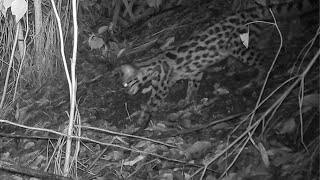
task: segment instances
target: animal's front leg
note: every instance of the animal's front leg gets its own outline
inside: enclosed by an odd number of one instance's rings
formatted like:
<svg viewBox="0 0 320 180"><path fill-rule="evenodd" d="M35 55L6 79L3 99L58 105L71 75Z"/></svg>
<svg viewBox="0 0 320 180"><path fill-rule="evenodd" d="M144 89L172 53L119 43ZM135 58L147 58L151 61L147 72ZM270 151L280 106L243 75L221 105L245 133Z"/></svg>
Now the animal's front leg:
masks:
<svg viewBox="0 0 320 180"><path fill-rule="evenodd" d="M203 76L203 72L199 72L191 76L188 82L188 86L186 100L188 102L192 102L190 101L195 100L199 86L200 86L200 82Z"/></svg>
<svg viewBox="0 0 320 180"><path fill-rule="evenodd" d="M234 48L233 52L232 50L232 55L239 60L245 64L250 67L252 67L258 70L258 74L251 79L249 83L242 87L237 90L237 93L243 94L242 93L250 88L255 84L259 87L263 85L265 76L266 74L264 61L266 60L266 56L261 52L261 50L255 48L251 48L247 49L241 46Z"/></svg>
<svg viewBox="0 0 320 180"><path fill-rule="evenodd" d="M142 107L142 111L140 115L140 117L138 121L138 125L142 128L148 127L147 126L150 120L151 116L158 108L164 100L168 93L168 87L166 86L162 86L158 85L160 84L164 85L163 83L160 83L156 85L154 85L152 89L152 93L148 102L147 105L146 105Z"/></svg>

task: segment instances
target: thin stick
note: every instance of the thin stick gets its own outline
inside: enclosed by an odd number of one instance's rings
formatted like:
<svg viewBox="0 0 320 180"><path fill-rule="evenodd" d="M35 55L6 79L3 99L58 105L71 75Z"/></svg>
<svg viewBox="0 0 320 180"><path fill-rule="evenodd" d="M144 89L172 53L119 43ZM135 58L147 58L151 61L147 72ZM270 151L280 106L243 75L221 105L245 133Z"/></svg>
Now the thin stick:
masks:
<svg viewBox="0 0 320 180"><path fill-rule="evenodd" d="M19 33L20 23L17 23L16 32L13 46L10 59L9 66L7 72L5 83L3 91L2 98L0 104L0 109L2 109L6 95L7 91L7 89L9 81L10 74L13 62L13 59L17 43Z"/></svg>

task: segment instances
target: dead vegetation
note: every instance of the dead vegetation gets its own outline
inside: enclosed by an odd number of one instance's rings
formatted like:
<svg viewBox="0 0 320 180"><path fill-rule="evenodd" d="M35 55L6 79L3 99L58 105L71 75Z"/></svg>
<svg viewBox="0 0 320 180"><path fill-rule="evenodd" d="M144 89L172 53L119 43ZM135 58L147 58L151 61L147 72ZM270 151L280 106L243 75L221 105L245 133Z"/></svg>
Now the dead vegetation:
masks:
<svg viewBox="0 0 320 180"><path fill-rule="evenodd" d="M74 1L63 1L59 4L52 4L53 1L42 1L42 25L38 32L34 21L29 17L35 17L37 1L28 2L29 11L17 13L11 4L11 11L0 15L0 53L1 67L0 76L2 98L1 102L0 179L10 179L14 178L29 179L33 177L40 179L160 179L166 180L177 179L235 180L240 179L319 179L319 173L319 29L318 18L314 17L307 21L298 21L296 30L281 28L282 22L277 22L275 17L270 25L278 28L270 38L267 33L261 36L269 37L273 54L270 61L274 62L262 92L254 90L244 95L234 93L252 74L246 75L239 81L233 75L235 69L242 68L234 64L217 73L208 72L201 85L198 101L190 105L183 100L186 86L184 81L175 85L165 104L157 111L148 127L141 136L129 134L138 114L149 95L140 93L134 96L127 95L120 83L121 78L116 69L120 64L137 61L141 58L147 58L163 50L170 44L178 44L187 38L191 32L204 28L226 14L241 10L239 4L251 7L242 1L196 1L152 0L115 1L79 1L77 21L72 16ZM272 42L274 35L282 35L281 41ZM73 28L73 22L78 22L79 29ZM19 16L13 13L21 14L22 19L16 23ZM6 8L0 0L0 9ZM42 39L36 39L36 31Z"/></svg>

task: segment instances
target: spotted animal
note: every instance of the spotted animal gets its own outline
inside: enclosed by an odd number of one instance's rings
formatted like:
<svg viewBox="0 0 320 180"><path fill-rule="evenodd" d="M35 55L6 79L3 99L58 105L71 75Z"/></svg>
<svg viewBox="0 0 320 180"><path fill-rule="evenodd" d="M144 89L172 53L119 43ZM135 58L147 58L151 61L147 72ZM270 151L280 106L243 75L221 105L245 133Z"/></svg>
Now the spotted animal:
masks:
<svg viewBox="0 0 320 180"><path fill-rule="evenodd" d="M247 24L259 20L273 20L270 11L272 11L276 18L282 16L288 16L302 12L306 9L313 9L319 6L318 0L306 0L295 3L289 3L268 8L260 7L239 12L221 19L213 25L208 27L202 31L194 32L188 40L177 46L170 47L163 52L150 59L132 64L125 64L120 67L123 73L123 85L127 88L129 94L136 94L147 82L151 83L151 95L147 105L143 107L138 123L142 127L146 126L152 113L157 110L168 94L170 87L180 80L187 80L188 82L186 101L191 101L195 96L200 84L200 80L202 79L204 70L230 57L235 58L243 63L255 68L259 71L258 75L253 79L252 83L256 83L261 84L266 71L264 65L265 57L263 53L253 47L245 48L239 36L248 30ZM256 34L260 34L257 32L250 34L250 41L258 41Z"/></svg>

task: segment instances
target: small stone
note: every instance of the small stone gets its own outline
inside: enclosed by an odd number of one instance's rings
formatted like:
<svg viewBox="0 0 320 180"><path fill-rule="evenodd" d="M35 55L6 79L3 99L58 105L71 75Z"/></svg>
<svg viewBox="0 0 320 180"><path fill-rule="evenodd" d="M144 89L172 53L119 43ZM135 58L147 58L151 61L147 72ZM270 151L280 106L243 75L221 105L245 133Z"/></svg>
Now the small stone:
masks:
<svg viewBox="0 0 320 180"><path fill-rule="evenodd" d="M183 99L184 100L180 100L177 105L177 107L182 108L186 106L187 105L187 101Z"/></svg>
<svg viewBox="0 0 320 180"><path fill-rule="evenodd" d="M172 113L168 115L168 120L172 122L176 122L178 120L179 116L177 113Z"/></svg>
<svg viewBox="0 0 320 180"><path fill-rule="evenodd" d="M181 126L187 129L188 129L192 128L191 120L189 119L183 119L181 122Z"/></svg>
<svg viewBox="0 0 320 180"><path fill-rule="evenodd" d="M187 112L183 114L181 118L184 119L189 119L191 117L192 113L191 112Z"/></svg>

